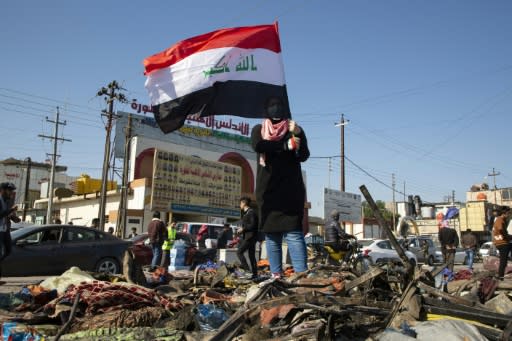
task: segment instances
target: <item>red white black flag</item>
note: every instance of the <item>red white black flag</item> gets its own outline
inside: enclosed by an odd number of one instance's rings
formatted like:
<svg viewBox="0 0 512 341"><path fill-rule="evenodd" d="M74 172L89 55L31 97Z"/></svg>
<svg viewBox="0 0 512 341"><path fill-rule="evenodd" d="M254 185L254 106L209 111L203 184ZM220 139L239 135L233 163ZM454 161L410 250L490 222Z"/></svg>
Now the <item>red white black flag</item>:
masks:
<svg viewBox="0 0 512 341"><path fill-rule="evenodd" d="M184 123L187 116L233 115L250 118L261 118L266 116L264 108L266 100L272 97L280 97L284 104L284 117L290 117L278 29L277 24L223 29L184 40L161 52L144 59L145 73L147 77L145 86L149 93L156 120L164 133L168 133L180 128Z"/></svg>

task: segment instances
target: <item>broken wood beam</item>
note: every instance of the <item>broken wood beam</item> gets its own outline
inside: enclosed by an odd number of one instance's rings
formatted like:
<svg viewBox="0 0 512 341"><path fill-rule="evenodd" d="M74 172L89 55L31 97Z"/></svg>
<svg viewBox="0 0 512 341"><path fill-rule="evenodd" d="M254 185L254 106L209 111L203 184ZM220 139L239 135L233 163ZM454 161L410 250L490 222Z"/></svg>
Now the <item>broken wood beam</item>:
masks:
<svg viewBox="0 0 512 341"><path fill-rule="evenodd" d="M465 307L457 306L451 307L442 307L430 305L425 304L423 307L427 313L450 316L464 319L482 323L488 325L492 326L496 326L500 328L505 328L510 321L510 316L493 313L486 311L476 312L470 311ZM500 315L502 316L495 316Z"/></svg>
<svg viewBox="0 0 512 341"><path fill-rule="evenodd" d="M383 273L384 271L382 268L378 267L372 267L371 270L359 277L353 280L346 284L344 288L347 292L348 291L362 284L363 284L376 277Z"/></svg>
<svg viewBox="0 0 512 341"><path fill-rule="evenodd" d="M408 278L410 281L413 277L414 268L410 262L404 250L397 240L394 234L383 217L378 207L369 192L365 185L359 187L373 213L380 227L386 232L387 236L391 243L393 247L397 252L399 256L407 270Z"/></svg>
<svg viewBox="0 0 512 341"><path fill-rule="evenodd" d="M434 296L442 298L452 303L459 304L471 307L476 306L479 304L477 302L471 301L461 297L455 296L453 296L444 292L440 290L429 286L421 282L418 282L417 287L422 290Z"/></svg>

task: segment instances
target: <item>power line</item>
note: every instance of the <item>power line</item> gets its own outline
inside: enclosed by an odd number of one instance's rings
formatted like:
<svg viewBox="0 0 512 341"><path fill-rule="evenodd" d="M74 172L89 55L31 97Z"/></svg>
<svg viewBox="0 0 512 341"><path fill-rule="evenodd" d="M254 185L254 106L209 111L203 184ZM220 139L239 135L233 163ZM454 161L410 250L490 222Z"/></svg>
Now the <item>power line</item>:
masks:
<svg viewBox="0 0 512 341"><path fill-rule="evenodd" d="M22 98L0 94L0 96L12 99L18 100L29 103L36 104L41 106L48 107L47 109L36 108L16 103L1 101L0 102L1 103L12 105L28 109L40 111L44 111L51 112L50 108L52 108L55 106L47 104L29 100ZM75 118L81 120L97 123L98 121L91 120L83 117L66 113L66 111L69 111L83 114L88 115L90 115L90 113L81 112L70 110L72 109L68 109L64 112L67 116Z"/></svg>
<svg viewBox="0 0 512 341"><path fill-rule="evenodd" d="M55 102L62 104L67 104L71 106L84 108L90 110L95 111L98 109L90 107L76 104L65 101L42 96L29 93L21 91L3 87L0 87L0 91L1 90L7 91L12 93L16 93L28 96L42 99Z"/></svg>
<svg viewBox="0 0 512 341"><path fill-rule="evenodd" d="M42 120L43 120L45 116L40 114L37 114L25 111L14 109L6 107L0 105L0 108L6 110L6 111L15 112L25 115L39 118ZM84 123L80 122L75 122L74 120L70 120L70 122L73 122L82 126L85 126L99 129L103 129L103 127L98 126Z"/></svg>

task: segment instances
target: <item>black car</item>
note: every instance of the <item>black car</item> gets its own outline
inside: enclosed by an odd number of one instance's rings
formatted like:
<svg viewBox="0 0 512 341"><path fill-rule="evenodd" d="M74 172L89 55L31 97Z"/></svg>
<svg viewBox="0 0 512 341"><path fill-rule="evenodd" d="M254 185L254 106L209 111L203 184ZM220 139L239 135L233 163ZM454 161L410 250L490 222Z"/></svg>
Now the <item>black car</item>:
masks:
<svg viewBox="0 0 512 341"><path fill-rule="evenodd" d="M35 225L11 232L12 244L12 253L2 261L2 276L58 275L75 265L85 271L120 273L124 253L132 243L122 240L110 234L87 227L71 225Z"/></svg>

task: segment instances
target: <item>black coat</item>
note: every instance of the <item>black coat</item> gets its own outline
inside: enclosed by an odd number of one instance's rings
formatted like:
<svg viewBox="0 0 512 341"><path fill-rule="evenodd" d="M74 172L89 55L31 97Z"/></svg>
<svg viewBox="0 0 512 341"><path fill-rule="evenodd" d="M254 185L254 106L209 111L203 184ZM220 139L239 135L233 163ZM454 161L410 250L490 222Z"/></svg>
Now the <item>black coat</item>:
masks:
<svg viewBox="0 0 512 341"><path fill-rule="evenodd" d="M257 237L258 229L258 220L257 216L255 212L252 208L248 208L245 212L242 213L242 223L243 233L242 238L245 240L250 240Z"/></svg>
<svg viewBox="0 0 512 341"><path fill-rule="evenodd" d="M339 222L331 218L327 223L325 226L325 243L338 243L342 240L345 240L352 236L348 234L347 234L343 228L341 226Z"/></svg>
<svg viewBox="0 0 512 341"><path fill-rule="evenodd" d="M230 230L224 230L224 229L218 234L217 239L217 247L218 249L222 249L226 248L228 241L228 235L230 232Z"/></svg>
<svg viewBox="0 0 512 341"><path fill-rule="evenodd" d="M457 247L459 243L459 240L456 232L454 228L444 227L446 228L441 228L438 234L438 239L442 246L446 245L452 247Z"/></svg>
<svg viewBox="0 0 512 341"><path fill-rule="evenodd" d="M281 141L271 141L263 140L261 133L261 125L256 125L252 130L251 136L253 149L258 153L258 160L256 183L256 196L259 212L259 226L265 233L286 232L302 229L302 224L306 194L300 164L308 159L310 154L305 134L302 130L297 137L301 139L299 151L286 151L286 141L291 137L290 133L286 134ZM264 152L266 167L260 165L259 158Z"/></svg>

